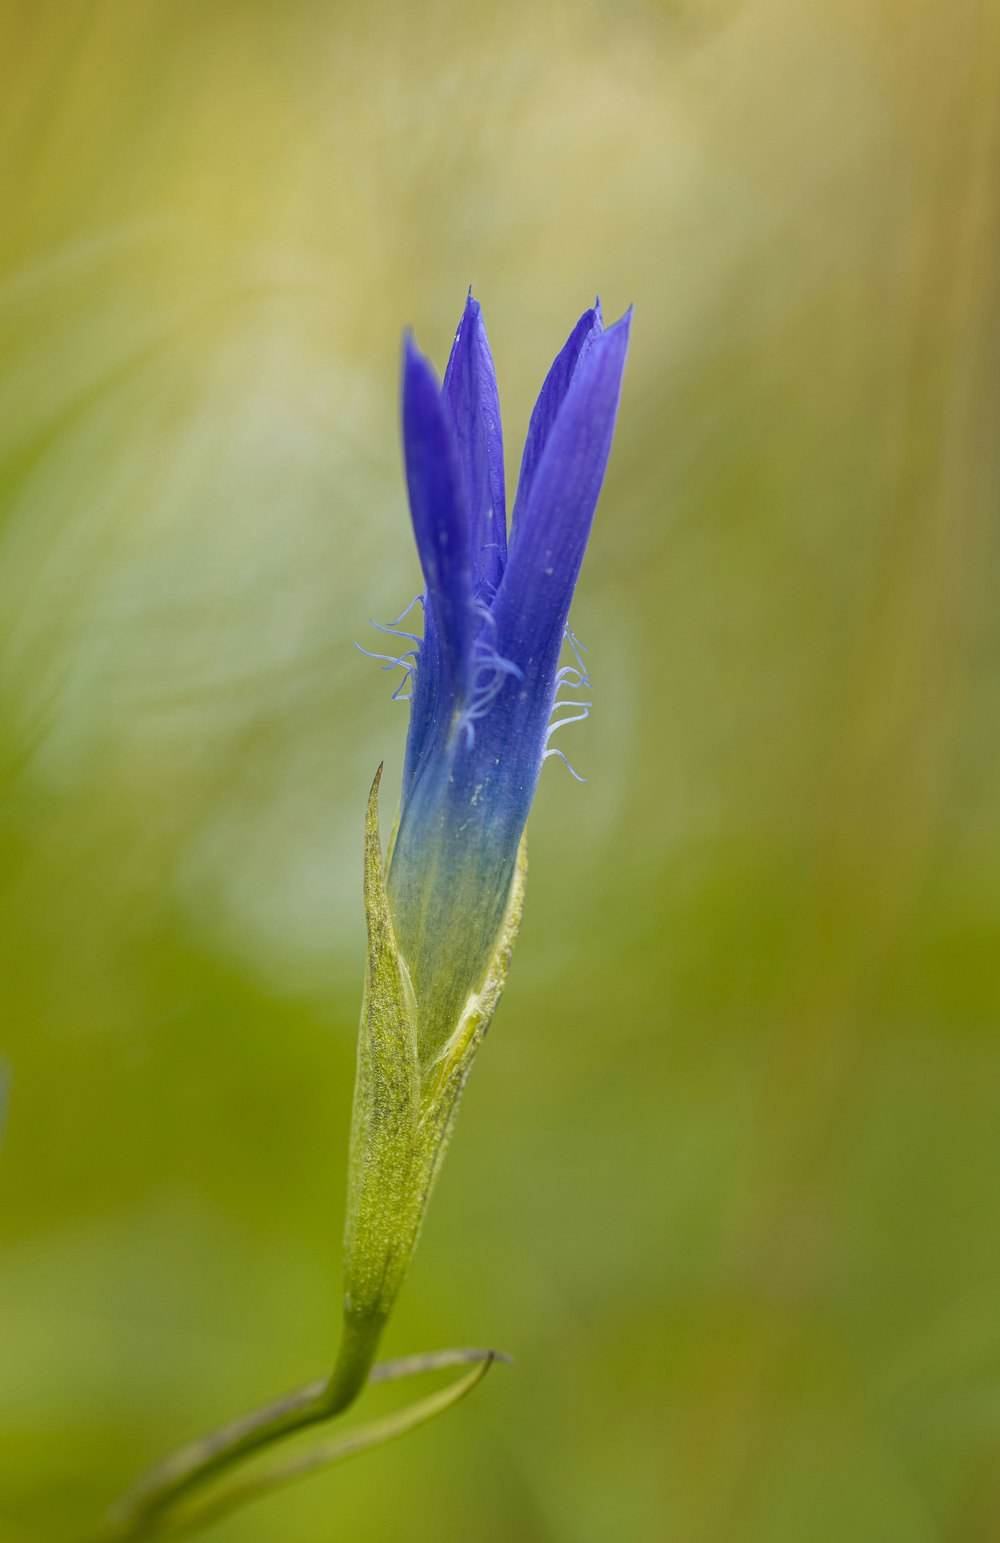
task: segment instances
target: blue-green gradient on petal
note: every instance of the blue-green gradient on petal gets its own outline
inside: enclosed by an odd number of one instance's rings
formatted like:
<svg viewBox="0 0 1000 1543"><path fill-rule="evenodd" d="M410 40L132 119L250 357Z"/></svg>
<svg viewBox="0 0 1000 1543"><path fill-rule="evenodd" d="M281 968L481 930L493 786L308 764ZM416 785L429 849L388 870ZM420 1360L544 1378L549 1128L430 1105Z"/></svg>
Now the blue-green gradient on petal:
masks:
<svg viewBox="0 0 1000 1543"><path fill-rule="evenodd" d="M403 444L412 520L424 577L424 636L416 646L410 723L399 825L389 867L388 890L397 935L419 1003L421 1054L433 1055L447 1037L468 994L475 989L502 920L520 841L540 773L561 676L559 662L570 608L611 448L629 336L631 312L605 331L599 305L583 314L546 377L528 430L509 552L505 525L502 442L496 381L480 306L469 294L443 384L409 337L404 344L402 394Z"/></svg>

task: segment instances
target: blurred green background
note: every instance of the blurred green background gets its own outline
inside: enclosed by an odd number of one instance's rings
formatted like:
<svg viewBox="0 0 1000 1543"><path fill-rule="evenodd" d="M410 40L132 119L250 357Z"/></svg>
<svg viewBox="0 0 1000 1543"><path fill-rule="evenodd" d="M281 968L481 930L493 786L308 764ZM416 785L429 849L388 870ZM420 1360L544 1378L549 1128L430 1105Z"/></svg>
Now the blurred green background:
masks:
<svg viewBox="0 0 1000 1543"><path fill-rule="evenodd" d="M535 391L570 326L598 288L609 316L637 303L619 433L573 620L592 658L596 713L563 741L587 786L550 762L535 806L527 916L504 1006L482 1054L386 1351L496 1343L518 1357L439 1424L220 1524L219 1543L344 1539L511 1543L975 1543L1000 1535L1000 713L1000 431L1000 6L987 0L714 0L373 4L286 0L2 0L0 7L0 958L8 1111L0 1154L0 1540L73 1543L140 1468L186 1437L322 1371L335 1348L346 1143L362 965L360 826L373 767L385 756L395 799L406 724L385 677L351 647L416 593L396 426L399 333L408 322L442 365L470 280L484 305L500 378L511 480Z"/></svg>

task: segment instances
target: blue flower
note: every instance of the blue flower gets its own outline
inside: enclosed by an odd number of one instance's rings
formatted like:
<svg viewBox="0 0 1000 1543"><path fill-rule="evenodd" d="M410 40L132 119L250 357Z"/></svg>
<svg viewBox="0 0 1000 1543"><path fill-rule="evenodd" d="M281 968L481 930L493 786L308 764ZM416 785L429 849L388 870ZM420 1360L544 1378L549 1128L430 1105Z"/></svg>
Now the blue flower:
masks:
<svg viewBox="0 0 1000 1543"><path fill-rule="evenodd" d="M478 986L500 930L521 838L541 770L558 687L579 684L579 674L559 664L571 603L609 456L629 336L631 312L605 331L598 305L581 316L546 377L529 424L508 540L500 411L494 367L479 306L470 293L442 383L410 337L405 340L402 373L402 431L409 504L424 579L422 639L414 637L411 708L399 821L389 857L387 890L398 946L407 964L416 999L419 1052L426 1066L452 1034L467 998Z"/></svg>

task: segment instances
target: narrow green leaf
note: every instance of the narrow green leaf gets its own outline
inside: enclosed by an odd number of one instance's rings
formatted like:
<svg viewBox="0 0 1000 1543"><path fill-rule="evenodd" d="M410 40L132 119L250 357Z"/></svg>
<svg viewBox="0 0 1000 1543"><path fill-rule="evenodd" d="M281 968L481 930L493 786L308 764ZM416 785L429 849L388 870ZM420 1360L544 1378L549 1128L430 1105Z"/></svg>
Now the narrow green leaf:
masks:
<svg viewBox="0 0 1000 1543"><path fill-rule="evenodd" d="M388 1416L327 1441L288 1461L268 1467L229 1486L188 1511L172 1513L155 1532L156 1537L175 1536L199 1529L219 1519L252 1500L364 1452L385 1444L432 1420L466 1397L485 1376L496 1357L488 1351L486 1357L467 1374L448 1387Z"/></svg>

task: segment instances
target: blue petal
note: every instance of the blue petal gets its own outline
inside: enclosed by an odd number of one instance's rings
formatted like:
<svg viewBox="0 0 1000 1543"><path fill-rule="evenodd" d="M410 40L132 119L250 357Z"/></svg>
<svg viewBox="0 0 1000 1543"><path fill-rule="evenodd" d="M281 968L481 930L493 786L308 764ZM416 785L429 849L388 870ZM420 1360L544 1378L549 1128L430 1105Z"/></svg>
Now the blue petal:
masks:
<svg viewBox="0 0 1000 1543"><path fill-rule="evenodd" d="M523 675L521 696L544 694L552 688L567 617L610 452L631 323L631 309L611 329L592 338L579 357L548 433L525 496L518 493L518 518L504 579L493 607L496 647L501 655L518 666Z"/></svg>
<svg viewBox="0 0 1000 1543"><path fill-rule="evenodd" d="M474 587L489 601L501 579L506 560L506 516L501 419L495 371L479 303L474 300L470 291L445 373L443 393L452 415L470 522L470 556Z"/></svg>
<svg viewBox="0 0 1000 1543"><path fill-rule="evenodd" d="M452 706L446 693L442 693L440 654L432 613L425 591L423 634L419 647L416 667L411 674L410 715L405 754L401 800L406 803L438 733L450 717Z"/></svg>
<svg viewBox="0 0 1000 1543"><path fill-rule="evenodd" d="M596 311L583 318L550 373L532 421L534 437L518 499L518 515L507 564L465 681L487 698L476 712L476 691L458 691L444 657L469 660L471 633L484 625L471 600L473 566L466 543L460 606L456 584L444 585L457 549L419 509L413 482L432 513L440 496L452 520L461 471L449 404L443 404L448 434L423 398L430 373L423 360L413 396L420 396L414 459L431 458L432 424L442 465L460 468L442 491L426 468L411 481L414 516L428 587L426 629L417 671L401 814L386 878L397 938L408 965L418 1004L418 1042L425 1065L433 1065L470 991L477 989L500 926L520 837L532 802L544 754L564 628L608 459L627 347L631 312L605 334ZM473 609L474 628L465 626L463 606ZM496 661L496 679L490 682L490 658ZM444 615L452 634L438 621Z"/></svg>
<svg viewBox="0 0 1000 1543"><path fill-rule="evenodd" d="M602 335L603 324L599 300L582 315L549 370L532 413L523 452L512 520L512 535L533 483L544 448L576 369L594 341Z"/></svg>
<svg viewBox="0 0 1000 1543"><path fill-rule="evenodd" d="M402 393L403 443L411 516L426 587L425 612L436 639L440 691L463 698L468 684L474 637L479 625L473 606L469 545L469 524L462 496L462 480L453 429L432 367L408 336L404 346Z"/></svg>

